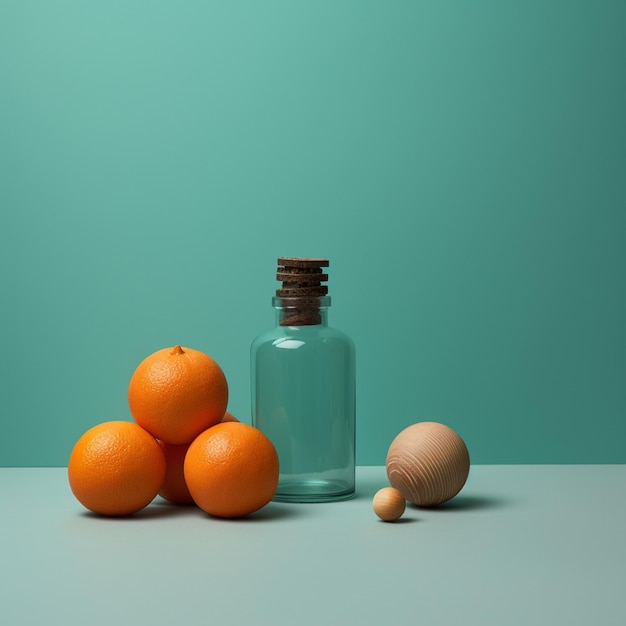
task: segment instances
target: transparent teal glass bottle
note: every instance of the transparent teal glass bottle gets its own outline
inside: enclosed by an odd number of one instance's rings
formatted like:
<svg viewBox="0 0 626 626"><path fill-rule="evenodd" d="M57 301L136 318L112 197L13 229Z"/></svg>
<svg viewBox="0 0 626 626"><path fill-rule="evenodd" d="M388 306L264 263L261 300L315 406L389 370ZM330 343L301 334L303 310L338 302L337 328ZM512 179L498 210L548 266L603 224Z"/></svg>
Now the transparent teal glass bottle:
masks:
<svg viewBox="0 0 626 626"><path fill-rule="evenodd" d="M272 302L276 312L276 327L254 339L251 348L251 379L252 423L271 439L278 452L280 464L279 482L274 500L288 502L327 502L348 499L355 493L355 434L356 412L355 379L355 344L346 334L328 325L328 310L330 303L326 285L327 275L321 271L330 264L327 259L279 258L277 279L283 283Z"/></svg>

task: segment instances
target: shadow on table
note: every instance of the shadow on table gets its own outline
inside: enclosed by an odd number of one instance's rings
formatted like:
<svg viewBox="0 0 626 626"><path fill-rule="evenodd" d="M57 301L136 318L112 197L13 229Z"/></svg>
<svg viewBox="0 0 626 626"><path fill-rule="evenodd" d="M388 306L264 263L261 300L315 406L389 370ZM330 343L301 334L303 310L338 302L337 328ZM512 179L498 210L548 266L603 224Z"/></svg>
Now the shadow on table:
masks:
<svg viewBox="0 0 626 626"><path fill-rule="evenodd" d="M411 517L399 517L401 518L391 521L384 521L381 519L377 519L376 522L383 525L387 525L391 524L396 525L401 525L414 523L423 521L419 518Z"/></svg>
<svg viewBox="0 0 626 626"><path fill-rule="evenodd" d="M437 506L427 507L419 507L413 504L407 503L407 509L430 511L465 511L498 508L509 505L510 501L506 498L499 496L484 494L467 494L461 493L449 501ZM390 486L378 480L372 479L364 479L357 482L356 495L356 499L372 499L380 488Z"/></svg>
<svg viewBox="0 0 626 626"><path fill-rule="evenodd" d="M89 511L84 511L81 516L96 519L103 519L116 521L128 521L158 519L177 516L200 516L204 514L196 505L181 505L173 504L163 500L157 499L147 506L134 514L127 515L111 516L103 515Z"/></svg>
<svg viewBox="0 0 626 626"><path fill-rule="evenodd" d="M437 506L421 507L408 503L408 507L415 510L423 510L436 512L457 511L464 511L488 509L498 508L509 505L510 501L504 498L495 496L471 494L465 495L461 493L450 500Z"/></svg>
<svg viewBox="0 0 626 626"><path fill-rule="evenodd" d="M229 518L227 519L214 517L207 514L204 514L211 519L231 523L252 524L257 523L286 520L296 518L306 514L304 508L300 506L296 506L286 503L270 502L259 510L247 516L239 518Z"/></svg>
<svg viewBox="0 0 626 626"><path fill-rule="evenodd" d="M130 522L154 520L177 517L189 517L204 518L218 521L254 523L255 522L272 521L294 517L299 514L298 508L287 505L271 502L261 509L243 518L219 518L208 514L194 504L176 504L157 498L148 506L134 514L121 516L105 516L89 511L82 512L82 516L87 518L113 520Z"/></svg>

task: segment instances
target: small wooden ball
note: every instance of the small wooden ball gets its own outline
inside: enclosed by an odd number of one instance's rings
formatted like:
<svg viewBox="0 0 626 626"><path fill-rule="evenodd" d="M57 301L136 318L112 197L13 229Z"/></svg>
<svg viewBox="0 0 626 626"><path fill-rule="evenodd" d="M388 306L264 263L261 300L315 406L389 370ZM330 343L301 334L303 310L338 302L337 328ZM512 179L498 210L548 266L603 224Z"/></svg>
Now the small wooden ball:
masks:
<svg viewBox="0 0 626 626"><path fill-rule="evenodd" d="M405 510L405 499L400 491L392 487L386 487L379 490L375 495L373 499L373 508L376 515L382 520L388 522L395 521L401 517Z"/></svg>
<svg viewBox="0 0 626 626"><path fill-rule="evenodd" d="M443 424L435 422L419 422L408 427L399 433L389 447L386 462L386 469L390 484L399 490L408 501L419 506L434 506L444 503L458 494L463 487L469 474L470 464L469 452L463 440L454 430Z"/></svg>

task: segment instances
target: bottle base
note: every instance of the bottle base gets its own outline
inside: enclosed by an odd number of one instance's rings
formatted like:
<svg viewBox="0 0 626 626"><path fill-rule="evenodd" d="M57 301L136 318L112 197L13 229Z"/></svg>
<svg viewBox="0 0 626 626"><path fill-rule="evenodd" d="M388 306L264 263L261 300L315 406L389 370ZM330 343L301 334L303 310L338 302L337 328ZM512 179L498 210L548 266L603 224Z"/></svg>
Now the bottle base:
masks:
<svg viewBox="0 0 626 626"><path fill-rule="evenodd" d="M342 481L335 481L315 479L307 479L305 480L291 480L281 481L273 498L274 502L303 503L316 503L333 502L347 500L355 496L355 488Z"/></svg>

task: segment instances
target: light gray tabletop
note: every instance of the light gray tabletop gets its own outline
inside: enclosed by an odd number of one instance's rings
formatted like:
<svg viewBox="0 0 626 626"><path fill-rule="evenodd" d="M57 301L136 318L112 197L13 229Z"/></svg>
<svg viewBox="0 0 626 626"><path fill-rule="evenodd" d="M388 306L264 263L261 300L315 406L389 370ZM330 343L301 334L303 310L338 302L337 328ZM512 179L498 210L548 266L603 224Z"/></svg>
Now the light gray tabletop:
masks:
<svg viewBox="0 0 626 626"><path fill-rule="evenodd" d="M272 503L247 519L237 521L212 519L194 507L174 507L159 499L133 518L105 519L86 512L70 493L64 468L0 468L0 623L10 625L128 625L241 624L306 625L338 624L511 625L625 626L626 622L626 465L584 466L498 466L473 466L467 485L453 501L437 509L408 508L400 523L380 522L371 509L371 498L387 482L384 467L358 467L356 499L340 503L299 505Z"/></svg>

